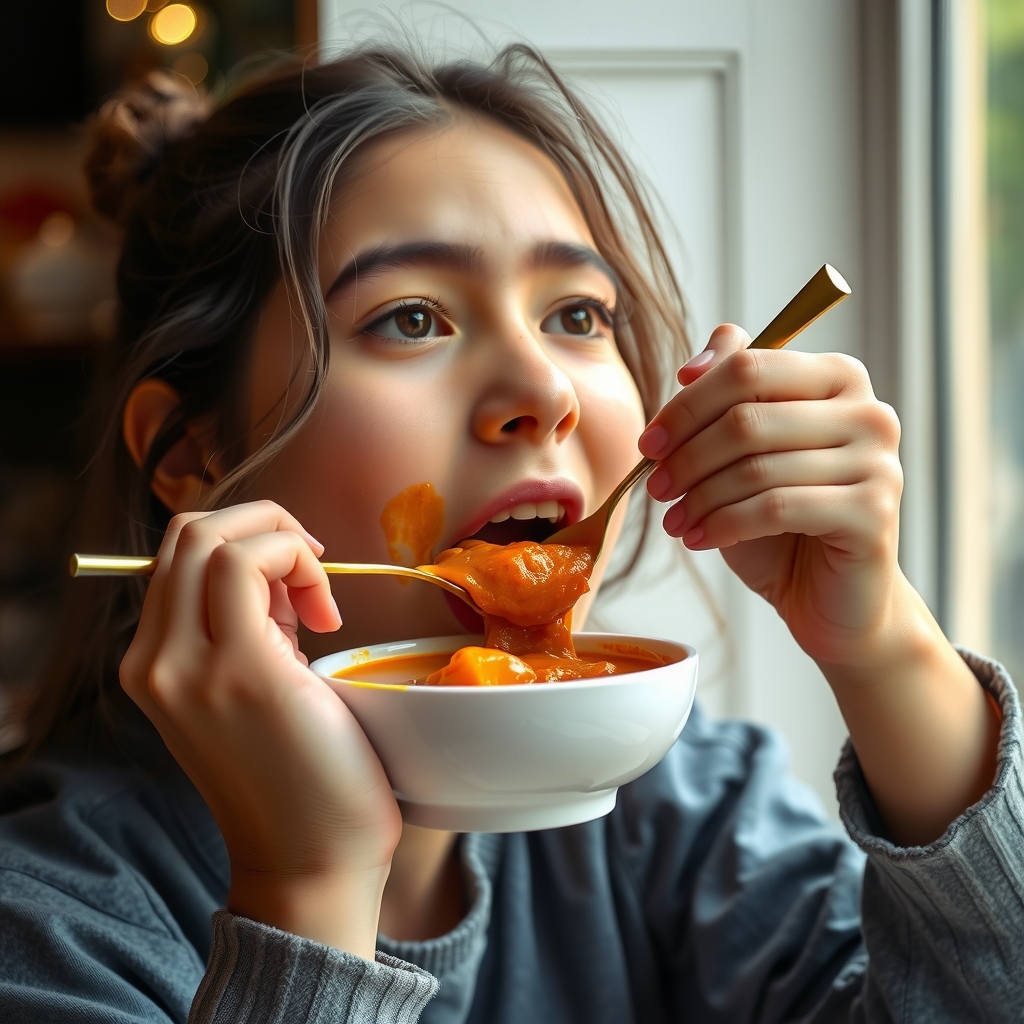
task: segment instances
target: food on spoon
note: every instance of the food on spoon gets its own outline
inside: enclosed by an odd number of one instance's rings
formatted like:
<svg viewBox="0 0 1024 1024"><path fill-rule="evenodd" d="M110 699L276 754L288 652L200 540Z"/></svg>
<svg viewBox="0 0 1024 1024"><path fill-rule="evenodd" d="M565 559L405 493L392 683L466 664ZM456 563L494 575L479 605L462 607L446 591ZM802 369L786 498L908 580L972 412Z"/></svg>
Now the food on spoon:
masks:
<svg viewBox="0 0 1024 1024"><path fill-rule="evenodd" d="M580 597L589 591L589 580L594 568L593 555L587 548L522 541L499 545L471 539L440 553L429 571L466 589L484 615L485 649L505 653L506 657L528 668L535 678L530 679L509 661L502 664L496 657L483 661L457 652L448 667L427 677L429 685L481 685L485 666L509 682L549 682L614 674L617 667L611 662L577 658L570 632L571 610Z"/></svg>
<svg viewBox="0 0 1024 1024"><path fill-rule="evenodd" d="M594 554L588 547L521 540L500 544L470 538L440 553L431 565L426 565L443 529L444 501L429 481L406 488L386 505L380 520L392 562L420 567L465 589L484 615L485 647L466 647L456 652L448 663L416 679L429 685L458 686L504 685L582 679L638 669L612 661L577 658L571 635L571 612L576 603L589 589L589 580L594 568Z"/></svg>

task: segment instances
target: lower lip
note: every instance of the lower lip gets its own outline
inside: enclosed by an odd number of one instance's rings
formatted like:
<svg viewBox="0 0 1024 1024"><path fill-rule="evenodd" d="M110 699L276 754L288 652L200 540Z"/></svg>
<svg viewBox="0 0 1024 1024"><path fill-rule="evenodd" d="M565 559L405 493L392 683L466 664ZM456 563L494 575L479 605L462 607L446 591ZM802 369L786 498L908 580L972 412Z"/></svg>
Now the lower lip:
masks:
<svg viewBox="0 0 1024 1024"><path fill-rule="evenodd" d="M451 594L446 592L444 597L449 607L459 624L471 634L478 635L484 633L484 625L482 617L471 609L465 602Z"/></svg>

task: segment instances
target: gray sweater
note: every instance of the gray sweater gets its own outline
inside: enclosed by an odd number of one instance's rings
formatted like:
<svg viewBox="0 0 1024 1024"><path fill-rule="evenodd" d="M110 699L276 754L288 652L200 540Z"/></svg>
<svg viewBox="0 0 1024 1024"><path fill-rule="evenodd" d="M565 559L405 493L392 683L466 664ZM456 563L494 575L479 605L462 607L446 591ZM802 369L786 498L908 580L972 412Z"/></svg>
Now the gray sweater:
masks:
<svg viewBox="0 0 1024 1024"><path fill-rule="evenodd" d="M0 1022L259 1022L479 1024L844 1021L864 1022L1017 1021L1024 1019L1024 802L1021 716L1013 686L997 665L965 654L980 682L998 699L1004 718L997 777L990 792L929 847L902 849L887 840L851 748L843 752L835 777L847 836L826 822L810 792L787 776L780 740L752 725L711 722L697 710L660 766L620 791L614 812L590 824L530 834L464 836L461 847L471 910L451 934L425 942L394 942L381 935L375 964L224 912L229 867L221 836L203 802L137 711L122 706L118 713L119 752L88 742L90 730L72 729L0 787Z"/></svg>

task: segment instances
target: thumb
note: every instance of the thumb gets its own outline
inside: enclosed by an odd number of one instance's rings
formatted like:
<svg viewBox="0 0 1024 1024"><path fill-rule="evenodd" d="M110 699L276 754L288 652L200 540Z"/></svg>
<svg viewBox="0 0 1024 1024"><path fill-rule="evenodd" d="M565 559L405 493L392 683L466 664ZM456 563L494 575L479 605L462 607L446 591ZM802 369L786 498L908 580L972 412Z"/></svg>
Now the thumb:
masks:
<svg viewBox="0 0 1024 1024"><path fill-rule="evenodd" d="M707 345L703 351L689 360L678 372L677 379L685 386L695 381L715 365L733 353L747 347L752 339L746 331L734 324L722 324L713 331Z"/></svg>

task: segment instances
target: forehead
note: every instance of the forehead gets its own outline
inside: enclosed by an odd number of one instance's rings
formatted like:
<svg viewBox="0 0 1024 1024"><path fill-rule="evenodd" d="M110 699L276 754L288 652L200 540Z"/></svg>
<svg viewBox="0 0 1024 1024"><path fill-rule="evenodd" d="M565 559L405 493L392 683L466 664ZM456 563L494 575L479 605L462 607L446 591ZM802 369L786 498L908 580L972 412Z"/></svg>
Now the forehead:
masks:
<svg viewBox="0 0 1024 1024"><path fill-rule="evenodd" d="M511 257L541 241L555 240L593 245L591 234L572 193L555 163L525 140L490 120L467 114L446 128L411 131L373 143L358 155L334 203L325 238L333 251L340 241L346 254L363 247L426 238L472 244L493 259L506 250Z"/></svg>

